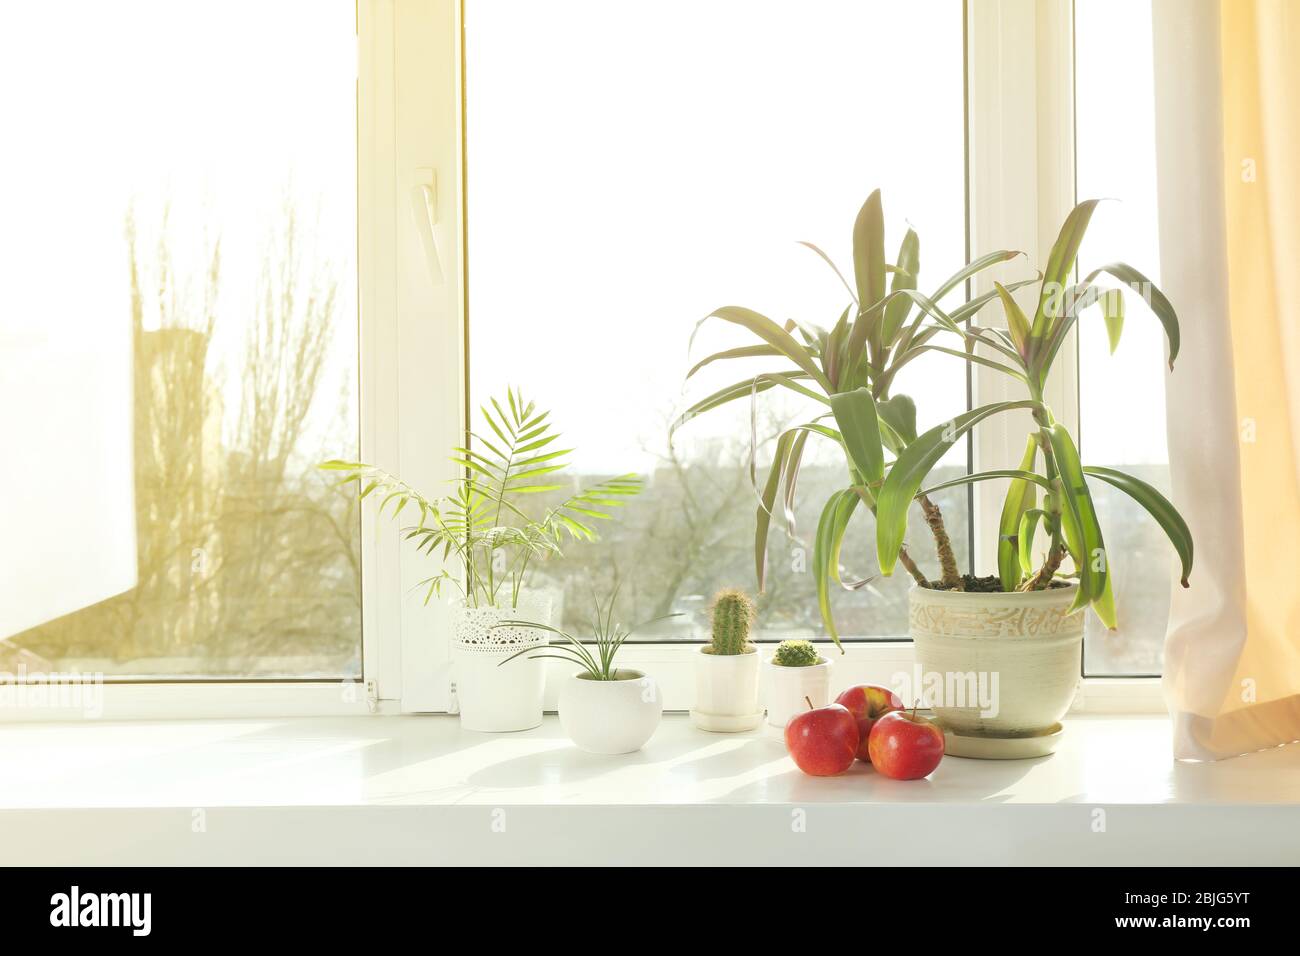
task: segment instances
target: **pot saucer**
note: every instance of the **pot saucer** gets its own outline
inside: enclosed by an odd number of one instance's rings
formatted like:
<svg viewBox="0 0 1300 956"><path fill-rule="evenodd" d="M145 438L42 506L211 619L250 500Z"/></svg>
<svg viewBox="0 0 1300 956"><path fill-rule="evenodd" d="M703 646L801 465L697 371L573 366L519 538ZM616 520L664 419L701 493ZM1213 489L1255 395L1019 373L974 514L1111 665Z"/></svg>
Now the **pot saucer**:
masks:
<svg viewBox="0 0 1300 956"><path fill-rule="evenodd" d="M705 713L691 708L689 717L696 728L707 732L722 733L733 733L751 730L757 727L764 721L765 712L761 711L747 715L725 715Z"/></svg>
<svg viewBox="0 0 1300 956"><path fill-rule="evenodd" d="M1059 722L1038 735L1017 737L965 736L945 730L945 755L979 759L1023 759L1047 756L1054 752L1063 734L1063 728Z"/></svg>

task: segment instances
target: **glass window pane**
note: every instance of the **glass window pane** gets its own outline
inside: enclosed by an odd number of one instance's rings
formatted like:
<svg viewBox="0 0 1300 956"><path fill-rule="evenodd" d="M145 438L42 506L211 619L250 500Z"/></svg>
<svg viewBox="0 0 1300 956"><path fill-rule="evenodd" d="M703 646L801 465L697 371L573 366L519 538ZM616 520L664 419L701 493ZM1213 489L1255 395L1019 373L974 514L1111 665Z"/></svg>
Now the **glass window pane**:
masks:
<svg viewBox="0 0 1300 956"><path fill-rule="evenodd" d="M581 625L593 585L604 590L618 574L629 621L678 610L687 614L657 634L662 639L698 637L705 623L700 611L720 585L754 587L753 534L756 500L748 469L752 425L746 400L692 421L668 441L669 423L695 399L771 364L717 363L683 386L690 335L699 319L722 304L745 305L771 317L832 325L849 302L842 284L799 240L814 241L846 270L851 268L851 228L859 206L875 187L883 190L890 261L909 224L921 237L921 289L930 290L965 261L962 3L909 4L814 2L800 4L671 0L614 4L584 0L471 3L467 10L467 120L471 383L475 404L518 384L553 415L585 476L637 471L650 477L647 490L594 545L575 545L537 577L564 599L568 622ZM769 584L760 609L765 639L823 635L810 568L812 535L823 503L846 482L844 461L813 440L800 481L795 538L775 528L769 545ZM856 637L900 637L906 632L906 573L835 598L841 632ZM932 355L908 368L898 385L917 399L922 423L936 424L966 408L966 373L961 361ZM810 408L770 391L761 398L756 423L760 475L781 427L810 419ZM846 575L875 574L873 526L861 516L852 524L842 557ZM967 551L967 494L959 489L941 497L963 564ZM691 355L752 342L733 325L703 327ZM912 538L922 563L936 564L918 515ZM965 469L964 445L934 479ZM917 36L925 36L925 55L918 61Z"/></svg>
<svg viewBox="0 0 1300 956"><path fill-rule="evenodd" d="M1079 198L1107 197L1117 200L1100 205L1078 257L1081 273L1118 258L1130 263L1159 284L1151 12L1150 0L1092 0L1076 7L1077 184ZM1118 350L1111 356L1108 337L1098 309L1089 310L1080 326L1080 452L1086 463L1114 467L1130 473L1169 493L1163 374L1165 349L1162 329L1137 296L1127 294L1127 316ZM1166 537L1144 511L1124 494L1099 482L1091 486L1111 554L1119 627L1110 633L1090 614L1085 639L1085 673L1092 675L1159 675L1175 558Z"/></svg>
<svg viewBox="0 0 1300 956"><path fill-rule="evenodd" d="M135 586L13 635L0 634L0 666L149 678L346 677L360 674L359 522L356 506L313 467L319 459L357 454L356 143L355 5L351 0L231 0L205 4L147 0L108 4L89 1L9 4L0 36L0 73L7 147L0 156L0 236L8 275L5 325L59 342L60 330L117 329L125 348L96 356L99 369L121 368L133 434L115 438L111 453L128 464L133 499ZM93 539L28 542L32 555L61 548L69 561L105 546ZM22 414L58 421L57 408L25 408ZM38 483L43 462L24 463Z"/></svg>

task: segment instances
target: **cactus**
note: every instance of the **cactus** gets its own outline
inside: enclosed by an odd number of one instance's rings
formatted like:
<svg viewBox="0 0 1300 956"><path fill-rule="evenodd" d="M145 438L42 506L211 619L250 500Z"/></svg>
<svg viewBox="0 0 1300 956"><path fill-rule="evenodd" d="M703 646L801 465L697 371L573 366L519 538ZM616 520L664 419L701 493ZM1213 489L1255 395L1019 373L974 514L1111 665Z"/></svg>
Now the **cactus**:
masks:
<svg viewBox="0 0 1300 956"><path fill-rule="evenodd" d="M750 628L755 619L755 608L750 598L744 591L737 589L725 589L718 592L715 596L712 608L712 643L707 652L715 655L732 656L751 652L753 648L749 641Z"/></svg>
<svg viewBox="0 0 1300 956"><path fill-rule="evenodd" d="M771 663L781 666L798 667L814 666L819 663L821 658L813 644L806 640L788 640L781 642L777 647Z"/></svg>

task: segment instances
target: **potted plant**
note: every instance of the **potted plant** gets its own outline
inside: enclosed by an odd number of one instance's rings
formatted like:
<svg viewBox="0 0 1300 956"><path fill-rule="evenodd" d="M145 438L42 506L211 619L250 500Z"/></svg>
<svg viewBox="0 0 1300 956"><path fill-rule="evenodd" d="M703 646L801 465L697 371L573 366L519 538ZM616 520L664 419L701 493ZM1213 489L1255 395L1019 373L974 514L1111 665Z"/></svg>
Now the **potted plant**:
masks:
<svg viewBox="0 0 1300 956"><path fill-rule="evenodd" d="M656 682L640 670L616 667L614 659L623 643L637 628L625 628L612 618L615 594L603 608L600 599L595 599L595 615L591 622L592 640L587 644L557 627L523 620L504 620L497 627L532 630L557 635L561 640L535 648L524 648L500 663L503 667L522 656L534 662L551 658L577 664L579 669L565 678L559 690L558 713L563 730L580 749L596 754L623 754L637 751L650 739L660 722L663 708L661 692Z"/></svg>
<svg viewBox="0 0 1300 956"><path fill-rule="evenodd" d="M1188 586L1194 547L1187 525L1169 501L1148 483L1114 469L1082 466L1074 440L1044 401L1044 387L1061 344L1084 309L1097 305L1107 326L1112 352L1118 344L1125 314L1123 288L1098 285L1103 273L1138 292L1165 329L1171 370L1179 349L1179 322L1169 301L1145 276L1122 262L1103 266L1073 285L1068 284L1078 250L1097 201L1080 202L1065 221L1041 278L1034 315L1024 312L1006 288L994 283L1006 320L1006 328L961 327L931 302L922 305L943 332L960 337L965 358L998 368L1025 388L1025 399L978 407L926 432L903 448L877 493L877 551L882 573L892 573L912 503L942 487L997 478L1010 480L1000 519L997 574L953 583L920 583L910 591L910 627L922 672L944 675L997 675L997 694L989 707L954 694L932 702L938 718L956 737L955 753L962 753L962 738L1009 740L1050 736L1071 704L1079 677L1084 609L1091 608L1106 627L1115 628L1116 616L1110 562L1088 484L1101 481L1129 495L1162 527L1181 561L1181 584ZM984 420L1014 408L1029 408L1033 423L1019 467L980 472L922 490L926 476L950 445ZM1034 538L1040 529L1047 547L1039 563L1035 561ZM1000 754L977 743L970 748L986 757ZM1014 744L1004 749L1010 757L1027 752Z"/></svg>
<svg viewBox="0 0 1300 956"><path fill-rule="evenodd" d="M813 644L806 640L786 640L777 645L772 657L766 665L764 678L768 724L783 729L792 716L812 708L825 707L829 701L831 662L819 654Z"/></svg>
<svg viewBox="0 0 1300 956"><path fill-rule="evenodd" d="M929 296L918 292L920 241L916 231L907 230L894 263L886 262L882 200L878 189L861 206L852 229L853 281L852 285L823 251L811 243L802 243L826 261L851 300L830 328L791 320L782 325L752 310L737 306L721 307L700 321L720 320L745 328L759 343L714 353L698 361L687 374L687 380L712 363L765 356L781 361L777 367L725 387L692 404L674 424L674 430L711 409L745 397L755 403L760 393L779 387L819 403L822 413L779 434L764 484L754 487L758 497L755 539L756 572L760 592L765 586L767 542L774 510L779 499L789 535L795 536L793 504L806 442L811 436L836 444L845 457L848 481L826 501L816 531L812 562L821 616L828 635L839 646L839 638L829 599L832 582L856 591L871 579L843 580L839 558L846 527L858 508L875 513L877 495L892 456L896 456L917 438L916 405L908 395L891 391L897 373L922 353L957 351L933 341L944 329L925 324L925 307L958 289L979 272L1020 254L1003 249L978 258L939 284ZM941 581L950 587L960 582L961 575L940 508L928 496L919 499L940 560ZM960 328L995 297L988 292L952 310L947 320ZM919 584L928 581L900 539L895 557ZM1010 285L1013 290L1034 281L1026 280Z"/></svg>
<svg viewBox="0 0 1300 956"><path fill-rule="evenodd" d="M695 662L696 682L695 706L689 713L697 729L713 732L735 732L753 729L763 721L763 712L759 705L759 656L756 645L750 642L750 629L756 617L753 602L743 590L726 588L715 595L711 611L711 643L701 646Z"/></svg>
<svg viewBox="0 0 1300 956"><path fill-rule="evenodd" d="M545 636L518 624L500 628L502 620L549 625L550 601L525 589L537 563L560 554L566 540L595 540L594 519L610 519L612 510L640 491L642 482L635 474L618 476L572 494L553 507L530 512L527 499L566 487L557 481L570 451L553 448L559 436L543 412L512 388L502 402L494 399L480 409L486 429L469 432L474 446L454 449L454 462L464 470L448 494L430 499L387 471L365 463L331 460L320 467L346 473L340 484L357 483L360 497L380 498L379 514L418 516L417 522L402 531L418 552L442 558L443 568L422 582L426 603L448 586L454 589L451 643L461 726L468 730L497 732L523 730L541 724L546 671L540 662L517 658L518 652L545 644Z"/></svg>

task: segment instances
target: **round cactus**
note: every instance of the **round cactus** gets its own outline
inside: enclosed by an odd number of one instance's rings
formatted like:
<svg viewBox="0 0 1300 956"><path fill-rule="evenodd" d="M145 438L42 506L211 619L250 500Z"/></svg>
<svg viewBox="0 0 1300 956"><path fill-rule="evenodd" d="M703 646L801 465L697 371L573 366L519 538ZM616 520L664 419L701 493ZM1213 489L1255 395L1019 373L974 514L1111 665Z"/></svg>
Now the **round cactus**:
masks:
<svg viewBox="0 0 1300 956"><path fill-rule="evenodd" d="M771 663L782 666L797 667L812 666L818 664L821 658L813 644L806 640L789 640L781 642L777 647Z"/></svg>
<svg viewBox="0 0 1300 956"><path fill-rule="evenodd" d="M716 593L712 607L712 643L707 652L715 655L732 656L750 652L753 646L749 643L750 629L757 615L753 603L744 591L737 589L726 589Z"/></svg>

